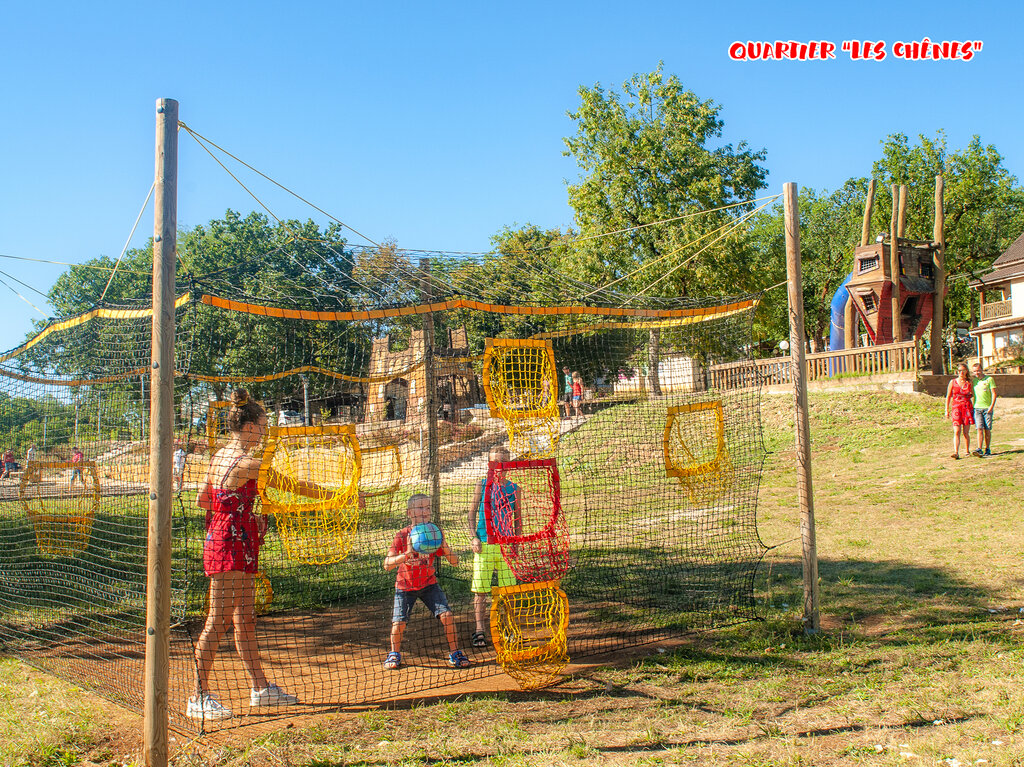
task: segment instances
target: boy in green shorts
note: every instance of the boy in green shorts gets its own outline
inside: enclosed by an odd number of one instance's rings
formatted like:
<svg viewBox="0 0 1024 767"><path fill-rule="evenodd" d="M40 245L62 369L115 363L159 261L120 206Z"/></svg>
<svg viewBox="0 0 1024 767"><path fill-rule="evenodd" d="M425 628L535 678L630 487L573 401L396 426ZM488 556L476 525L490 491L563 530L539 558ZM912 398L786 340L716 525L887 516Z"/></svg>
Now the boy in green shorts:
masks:
<svg viewBox="0 0 1024 767"><path fill-rule="evenodd" d="M978 433L978 448L973 452L977 457L991 456L990 443L994 406L998 395L993 377L984 373L983 368L979 361L972 365L973 376L974 416Z"/></svg>
<svg viewBox="0 0 1024 767"><path fill-rule="evenodd" d="M471 589L474 595L475 629L471 638L473 647L486 647L487 603L491 588L492 580L496 575L498 587L515 585L516 581L502 554L500 545L490 542L488 538L485 511L485 493L491 493L492 508L498 507L501 496L513 511L510 519L494 519L491 524L499 527L497 533L507 535L517 534L522 530L518 506L518 486L507 479L500 486L488 486L487 477L483 477L478 484L468 516L468 521L473 538L472 543L474 559ZM489 454L490 461L507 462L510 456L506 447L495 447ZM512 529L500 529L505 526Z"/></svg>

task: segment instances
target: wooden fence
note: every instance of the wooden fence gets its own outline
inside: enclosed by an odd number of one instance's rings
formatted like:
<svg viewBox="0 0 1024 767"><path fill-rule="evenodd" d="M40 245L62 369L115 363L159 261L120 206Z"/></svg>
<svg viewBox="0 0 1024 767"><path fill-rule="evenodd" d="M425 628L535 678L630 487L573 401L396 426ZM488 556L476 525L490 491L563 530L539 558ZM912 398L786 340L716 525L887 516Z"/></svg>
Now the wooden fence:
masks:
<svg viewBox="0 0 1024 767"><path fill-rule="evenodd" d="M809 381L857 375L873 375L891 373L917 373L920 354L916 341L909 341L886 345L862 347L849 350L810 354L806 356ZM765 386L793 383L790 356L710 366L711 386L718 389L746 388L755 384L758 377Z"/></svg>

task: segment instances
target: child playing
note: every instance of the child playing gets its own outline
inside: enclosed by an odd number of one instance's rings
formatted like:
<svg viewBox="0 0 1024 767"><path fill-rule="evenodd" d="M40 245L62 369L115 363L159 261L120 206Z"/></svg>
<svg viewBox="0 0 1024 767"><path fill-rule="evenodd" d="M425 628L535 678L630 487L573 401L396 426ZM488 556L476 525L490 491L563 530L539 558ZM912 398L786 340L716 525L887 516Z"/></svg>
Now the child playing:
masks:
<svg viewBox="0 0 1024 767"><path fill-rule="evenodd" d="M492 523L499 533L508 535L521 533L521 523L518 505L518 488L516 484L506 480L500 487L488 486L486 476L479 481L468 516L470 530L474 536L472 544L474 560L471 590L474 595L475 629L470 640L474 647L486 647L487 603L495 574L498 587L515 585L516 580L504 558L499 545L490 541L487 531L485 511L485 493L491 493L492 510L500 504L512 510L511 517L495 518ZM506 447L495 447L489 454L490 461L506 462L511 458Z"/></svg>
<svg viewBox="0 0 1024 767"><path fill-rule="evenodd" d="M448 664L457 669L467 668L471 662L458 647L454 617L436 577L435 560L442 555L453 566L457 566L459 558L444 541L437 551L429 555L421 555L412 548L410 533L413 526L431 521L431 505L429 495L417 494L408 498L407 513L410 524L397 533L382 566L388 571L398 567L390 637L391 649L382 666L390 671L401 667L401 643L410 612L416 601L421 600L442 623L449 649Z"/></svg>
<svg viewBox="0 0 1024 767"><path fill-rule="evenodd" d="M573 371L572 376L572 403L574 411L574 417L578 418L582 418L582 406L583 388L582 377L578 371Z"/></svg>
<svg viewBox="0 0 1024 767"><path fill-rule="evenodd" d="M221 639L231 626L237 652L251 681L250 707L295 706L299 700L268 680L263 668L256 636L255 576L259 568L259 554L267 525L265 516L254 511L258 490L258 478L262 461L260 449L267 427L267 417L262 407L250 399L247 390L237 389L231 394L232 405L227 417L227 426L231 436L227 444L214 455L197 500L198 506L206 511L207 534L203 547L204 572L210 579L208 616L195 646L196 681L194 695L187 701L186 716L195 719L217 720L231 717L233 713L210 692L209 678ZM271 474L271 486L277 486L275 475Z"/></svg>
<svg viewBox="0 0 1024 767"><path fill-rule="evenodd" d="M179 442L173 454L173 477L175 485L178 491L181 492L183 488L184 473L187 459L187 454Z"/></svg>
<svg viewBox="0 0 1024 767"><path fill-rule="evenodd" d="M76 478L81 482L84 490L86 484L82 470L82 464L85 456L78 446L74 446L71 457L72 471L70 482L70 486L73 490Z"/></svg>

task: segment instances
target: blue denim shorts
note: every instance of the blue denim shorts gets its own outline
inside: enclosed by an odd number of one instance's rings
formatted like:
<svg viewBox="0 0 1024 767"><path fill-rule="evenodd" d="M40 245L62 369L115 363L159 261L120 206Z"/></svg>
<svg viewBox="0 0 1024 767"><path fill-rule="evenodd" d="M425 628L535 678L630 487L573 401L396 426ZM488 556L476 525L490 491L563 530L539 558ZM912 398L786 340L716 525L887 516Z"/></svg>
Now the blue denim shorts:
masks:
<svg viewBox="0 0 1024 767"><path fill-rule="evenodd" d="M451 611L444 593L439 584L435 583L420 590L414 591L408 591L396 590L394 600L392 619L393 623L406 623L412 608L418 599L423 602L436 618L443 614Z"/></svg>
<svg viewBox="0 0 1024 767"><path fill-rule="evenodd" d="M975 409L974 414L975 422L978 429L992 430L993 413L988 411L987 409Z"/></svg>

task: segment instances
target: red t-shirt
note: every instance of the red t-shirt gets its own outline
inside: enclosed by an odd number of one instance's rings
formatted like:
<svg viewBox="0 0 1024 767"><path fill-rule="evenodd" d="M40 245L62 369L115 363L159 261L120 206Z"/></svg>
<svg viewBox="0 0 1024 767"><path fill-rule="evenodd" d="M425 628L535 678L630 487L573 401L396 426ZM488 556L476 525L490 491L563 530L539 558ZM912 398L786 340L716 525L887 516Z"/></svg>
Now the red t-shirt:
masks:
<svg viewBox="0 0 1024 767"><path fill-rule="evenodd" d="M81 451L77 451L72 454L71 459L71 463L81 463L83 459L84 455Z"/></svg>
<svg viewBox="0 0 1024 767"><path fill-rule="evenodd" d="M427 556L419 555L398 566L396 589L400 591L416 591L437 583L434 561L439 557L437 552ZM411 529L411 525L396 533L392 546L388 553L389 556L401 554L408 550L408 539Z"/></svg>

